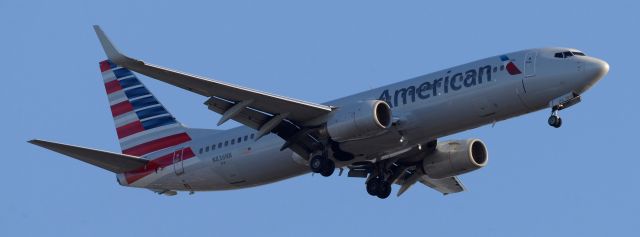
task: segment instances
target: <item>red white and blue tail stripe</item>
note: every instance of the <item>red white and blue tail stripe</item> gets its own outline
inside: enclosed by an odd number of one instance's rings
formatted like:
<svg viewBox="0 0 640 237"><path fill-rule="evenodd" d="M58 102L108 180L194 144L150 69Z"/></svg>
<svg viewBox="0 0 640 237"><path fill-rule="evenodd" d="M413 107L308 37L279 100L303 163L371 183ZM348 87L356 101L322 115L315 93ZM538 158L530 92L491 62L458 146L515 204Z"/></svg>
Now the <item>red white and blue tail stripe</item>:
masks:
<svg viewBox="0 0 640 237"><path fill-rule="evenodd" d="M112 114L115 124L117 134L123 153L136 156L143 156L167 148L185 143L192 140L186 132L186 128L179 123L136 77L130 70L116 65L108 60L100 62L100 67L109 101Z"/></svg>
<svg viewBox="0 0 640 237"><path fill-rule="evenodd" d="M189 145L191 138L187 132L187 128L180 124L136 77L131 71L108 60L100 62L100 66L113 118L115 123L117 136L123 153L144 158L150 160L148 165L138 170L124 173L126 184L130 184L148 176L158 169L171 165L175 162L174 158L178 153L181 161L196 157Z"/></svg>

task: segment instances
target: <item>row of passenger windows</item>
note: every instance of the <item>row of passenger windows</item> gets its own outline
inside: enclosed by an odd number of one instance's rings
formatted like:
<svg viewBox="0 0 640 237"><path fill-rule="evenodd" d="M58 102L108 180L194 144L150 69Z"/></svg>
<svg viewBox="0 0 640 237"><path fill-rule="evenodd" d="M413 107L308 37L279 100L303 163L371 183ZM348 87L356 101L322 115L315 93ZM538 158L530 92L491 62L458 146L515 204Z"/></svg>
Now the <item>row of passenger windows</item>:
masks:
<svg viewBox="0 0 640 237"><path fill-rule="evenodd" d="M214 151L214 150L233 145L248 141L250 139L254 139L255 135L253 134L249 134L251 135L245 135L244 137L240 137L229 140L227 140L223 142L219 142L217 145L215 144L210 145L199 149L199 154L201 154L204 152Z"/></svg>
<svg viewBox="0 0 640 237"><path fill-rule="evenodd" d="M568 58L574 56L586 56L584 53L580 52L576 52L564 51L566 52L561 52L555 53L554 57L559 58Z"/></svg>

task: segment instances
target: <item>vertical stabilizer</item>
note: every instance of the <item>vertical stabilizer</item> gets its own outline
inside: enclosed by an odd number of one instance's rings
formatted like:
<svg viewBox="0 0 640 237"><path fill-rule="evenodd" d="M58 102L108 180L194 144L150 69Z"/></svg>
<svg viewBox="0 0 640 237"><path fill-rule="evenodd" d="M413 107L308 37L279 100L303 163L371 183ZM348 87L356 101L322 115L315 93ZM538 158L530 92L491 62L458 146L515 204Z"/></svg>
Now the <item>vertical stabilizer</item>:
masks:
<svg viewBox="0 0 640 237"><path fill-rule="evenodd" d="M131 71L123 67L118 66L109 60L100 62L100 68L104 81L104 83L122 152L125 154L136 156L143 156L147 154L167 148L176 146L191 140L184 126L178 122L138 79Z"/></svg>

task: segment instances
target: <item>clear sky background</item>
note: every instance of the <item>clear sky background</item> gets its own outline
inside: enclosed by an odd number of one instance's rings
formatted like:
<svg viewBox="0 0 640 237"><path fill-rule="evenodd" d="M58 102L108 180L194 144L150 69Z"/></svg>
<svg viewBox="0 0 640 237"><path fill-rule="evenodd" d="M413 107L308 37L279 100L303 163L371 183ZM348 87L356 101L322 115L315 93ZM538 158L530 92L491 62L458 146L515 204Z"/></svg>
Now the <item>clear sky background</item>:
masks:
<svg viewBox="0 0 640 237"><path fill-rule="evenodd" d="M635 1L408 1L317 1L313 3L298 1L199 1L0 1L0 80L2 171L3 184L0 193L0 236L247 236L252 235L319 236L637 236L640 206L638 139L638 42L639 4ZM487 167L460 177L469 191L445 196L418 184L398 199L394 196L382 201L365 193L363 179L333 176L329 178L307 175L265 186L233 191L160 196L147 190L120 187L111 173L26 143L31 138L41 138L113 151L120 151L97 63L106 58L90 25L99 23L119 48L130 55L157 64L257 89L314 102L321 102L482 58L533 47L556 46L574 47L611 63L611 73L583 96L583 103L562 112L564 126L557 130L545 124L550 111L541 111L455 135L450 138L482 138L490 148L490 161ZM219 116L202 105L206 98L142 76L140 78L180 121L192 127L214 128ZM221 128L239 126L230 122Z"/></svg>

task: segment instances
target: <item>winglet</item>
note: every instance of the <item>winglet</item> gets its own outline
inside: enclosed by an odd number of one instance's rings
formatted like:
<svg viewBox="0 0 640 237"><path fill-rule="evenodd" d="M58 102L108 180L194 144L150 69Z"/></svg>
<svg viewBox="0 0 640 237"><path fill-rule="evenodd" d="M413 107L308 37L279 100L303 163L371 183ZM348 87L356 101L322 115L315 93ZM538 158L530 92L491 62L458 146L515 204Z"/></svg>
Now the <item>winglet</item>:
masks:
<svg viewBox="0 0 640 237"><path fill-rule="evenodd" d="M119 52L106 35L101 29L99 25L94 25L93 27L102 46L107 56L110 60L116 64L126 64L128 57Z"/></svg>

